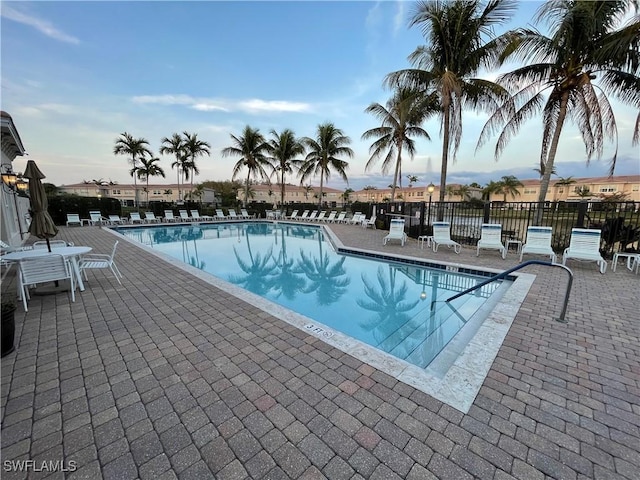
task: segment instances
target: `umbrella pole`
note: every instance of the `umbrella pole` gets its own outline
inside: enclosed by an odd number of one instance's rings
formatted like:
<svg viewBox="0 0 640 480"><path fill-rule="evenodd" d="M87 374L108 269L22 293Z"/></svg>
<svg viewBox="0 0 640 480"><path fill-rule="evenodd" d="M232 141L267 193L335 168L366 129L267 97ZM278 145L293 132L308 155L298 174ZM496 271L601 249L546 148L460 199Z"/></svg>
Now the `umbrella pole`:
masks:
<svg viewBox="0 0 640 480"><path fill-rule="evenodd" d="M46 237L46 242L48 249L49 252L52 252L50 242L49 237Z"/></svg>

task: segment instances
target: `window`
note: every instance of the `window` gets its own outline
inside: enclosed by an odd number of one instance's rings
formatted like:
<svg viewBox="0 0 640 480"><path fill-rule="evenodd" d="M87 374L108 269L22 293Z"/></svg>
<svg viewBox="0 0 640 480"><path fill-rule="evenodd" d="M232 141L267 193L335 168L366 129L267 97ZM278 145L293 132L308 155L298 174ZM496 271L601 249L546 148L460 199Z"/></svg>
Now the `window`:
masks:
<svg viewBox="0 0 640 480"><path fill-rule="evenodd" d="M616 192L617 190L618 189L614 186L601 186L599 190L599 192L603 193L607 193Z"/></svg>
<svg viewBox="0 0 640 480"><path fill-rule="evenodd" d="M118 189L119 190L114 190L113 189L112 194L116 195L120 195L121 191Z"/></svg>
<svg viewBox="0 0 640 480"><path fill-rule="evenodd" d="M564 193L564 188L559 188L558 193Z"/></svg>
<svg viewBox="0 0 640 480"><path fill-rule="evenodd" d="M525 188L524 190L524 194L536 194L537 190L532 188Z"/></svg>
<svg viewBox="0 0 640 480"><path fill-rule="evenodd" d="M632 191L636 192L640 190L640 185L633 185L632 187Z"/></svg>

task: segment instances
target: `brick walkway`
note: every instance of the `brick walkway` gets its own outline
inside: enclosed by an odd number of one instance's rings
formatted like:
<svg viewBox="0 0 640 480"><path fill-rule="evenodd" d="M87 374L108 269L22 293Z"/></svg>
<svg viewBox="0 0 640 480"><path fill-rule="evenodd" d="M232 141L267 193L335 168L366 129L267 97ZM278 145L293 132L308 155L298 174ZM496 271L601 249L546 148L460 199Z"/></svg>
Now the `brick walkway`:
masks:
<svg viewBox="0 0 640 480"><path fill-rule="evenodd" d="M122 286L102 272L90 274L86 292L78 293L75 304L64 294L32 297L27 315L20 306L16 312L16 351L2 359L2 478L141 479L323 478L508 479L636 479L640 466L640 384L638 292L640 278L622 266L601 276L594 264L570 262L575 278L566 325L552 320L560 312L566 277L559 269L527 267L526 272L538 275L468 415L416 390L301 331L126 242L120 242L116 259L124 278ZM381 244L384 232L339 225L333 231L348 245L501 269L517 264L517 256L511 252L504 262L496 252L485 251L477 258L474 249L464 247L460 255L419 249L414 239L404 247ZM59 238L94 247L94 252L109 253L115 236L95 227L62 228ZM13 460L32 460L40 470L47 460L78 468L73 472L9 473L8 466ZM13 286L4 281L3 294Z"/></svg>

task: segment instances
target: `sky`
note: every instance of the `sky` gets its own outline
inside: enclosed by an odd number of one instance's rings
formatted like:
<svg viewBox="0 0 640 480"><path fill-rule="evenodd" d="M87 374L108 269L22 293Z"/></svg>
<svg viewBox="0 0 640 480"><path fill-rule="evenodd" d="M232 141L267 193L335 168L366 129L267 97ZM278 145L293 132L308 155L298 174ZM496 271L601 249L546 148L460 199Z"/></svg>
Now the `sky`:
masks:
<svg viewBox="0 0 640 480"><path fill-rule="evenodd" d="M333 173L327 184L333 188L358 190L369 184L383 189L392 183L392 175L381 175L380 164L366 172L370 142L360 140L365 131L380 125L377 119L364 111L371 102L386 103L391 93L382 87L385 74L411 66L406 58L424 40L418 27L407 28L415 3L402 1L311 2L133 1L58 1L0 2L1 79L0 107L12 116L28 155L14 160L14 170L22 171L28 159L35 160L51 184L62 185L97 179L132 184L127 157L113 155L114 143L123 131L147 139L167 178L153 177L150 183L176 183L177 171L170 167L174 157L158 155L161 139L186 130L211 144L211 156L199 158L197 182L230 180L237 158L223 158L220 150L233 144L230 135L239 135L246 124L258 129L266 136L289 127L299 136L314 136L318 124L330 121L351 138L354 157L348 160L348 185ZM464 113L462 143L455 162L450 162L447 183L485 183L509 174L522 179L537 178L541 133L539 118L528 121L497 162L494 158L494 141L476 151L476 142L487 117L469 111ZM563 132L556 161L557 177L606 176L613 149L608 146L601 160L593 160L587 167L584 147L577 130L570 124ZM423 124L432 141L418 141L416 157L403 159L403 185L408 184L407 175L417 175L420 184L439 183L442 142L438 120ZM616 175L640 174L640 151L630 143L637 111L614 103L619 133L619 148ZM531 25L540 2L523 1L508 28ZM495 79L495 72L483 75Z"/></svg>

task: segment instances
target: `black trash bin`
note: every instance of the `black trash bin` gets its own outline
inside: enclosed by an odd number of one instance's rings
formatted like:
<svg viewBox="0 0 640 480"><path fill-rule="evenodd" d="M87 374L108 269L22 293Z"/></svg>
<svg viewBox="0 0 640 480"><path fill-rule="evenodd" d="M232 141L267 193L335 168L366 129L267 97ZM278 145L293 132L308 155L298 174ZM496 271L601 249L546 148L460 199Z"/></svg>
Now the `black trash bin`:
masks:
<svg viewBox="0 0 640 480"><path fill-rule="evenodd" d="M12 303L2 303L1 306L1 349L0 356L3 357L13 352L14 348L15 320L15 314L16 306Z"/></svg>

